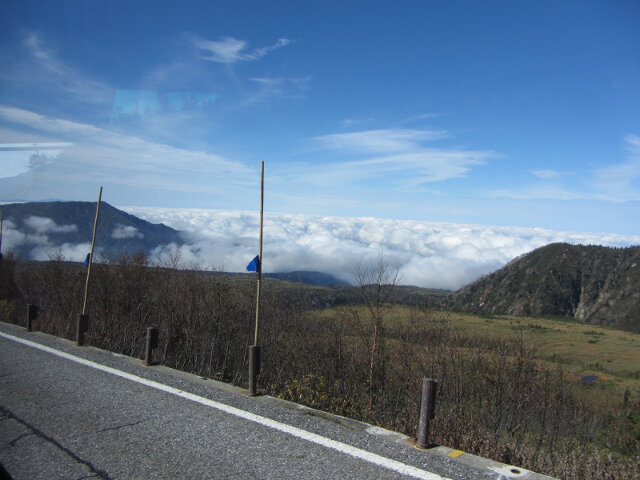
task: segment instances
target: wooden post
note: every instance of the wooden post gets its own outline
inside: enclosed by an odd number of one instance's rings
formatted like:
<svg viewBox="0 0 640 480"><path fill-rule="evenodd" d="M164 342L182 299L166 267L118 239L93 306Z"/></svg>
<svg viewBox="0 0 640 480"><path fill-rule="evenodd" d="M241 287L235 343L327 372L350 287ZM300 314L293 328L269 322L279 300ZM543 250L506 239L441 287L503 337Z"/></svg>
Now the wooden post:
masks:
<svg viewBox="0 0 640 480"><path fill-rule="evenodd" d="M256 306L254 341L254 345L249 347L249 396L255 396L257 393L257 376L260 372L260 347L258 346L259 332L259 318L260 304L261 284L262 262L263 236L263 215L264 193L264 162L261 162L261 182L260 205L259 238L259 249L257 271L257 283Z"/></svg>
<svg viewBox="0 0 640 480"><path fill-rule="evenodd" d="M77 316L76 335L76 346L84 346L84 335L88 328L88 315L84 314L80 314Z"/></svg>
<svg viewBox="0 0 640 480"><path fill-rule="evenodd" d="M416 448L424 449L429 446L429 434L430 422L434 417L437 386L437 382L430 378L423 378L421 393L422 394L418 430L418 438L416 444Z"/></svg>
<svg viewBox="0 0 640 480"><path fill-rule="evenodd" d="M248 392L249 396L257 396L257 377L260 373L261 362L260 355L260 346L254 345L249 347L249 387Z"/></svg>
<svg viewBox="0 0 640 480"><path fill-rule="evenodd" d="M37 318L38 312L38 308L36 305L32 304L28 304L27 309L27 331L31 332L33 328L33 321Z"/></svg>
<svg viewBox="0 0 640 480"><path fill-rule="evenodd" d="M154 327L147 327L147 332L145 350L145 354L144 365L149 366L153 364L152 357L152 350L158 347L159 333L158 328Z"/></svg>

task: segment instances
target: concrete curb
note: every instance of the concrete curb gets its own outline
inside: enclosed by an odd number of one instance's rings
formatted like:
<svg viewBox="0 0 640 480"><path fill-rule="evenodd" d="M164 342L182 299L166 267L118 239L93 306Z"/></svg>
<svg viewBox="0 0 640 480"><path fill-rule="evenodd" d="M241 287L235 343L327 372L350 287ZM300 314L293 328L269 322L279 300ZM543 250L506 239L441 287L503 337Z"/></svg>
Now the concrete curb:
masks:
<svg viewBox="0 0 640 480"><path fill-rule="evenodd" d="M361 432L368 435L373 435L387 441L413 447L427 455L434 455L448 458L453 461L482 470L488 475L501 479L551 480L558 480L552 477L530 471L520 467L509 465L444 446L437 446L426 449L417 449L415 445L415 439L406 435L345 417L318 410L289 401L269 396L253 397L260 401L265 401L276 406L300 411L306 414L319 417L339 424L347 428ZM245 394L246 390L235 387L241 394Z"/></svg>

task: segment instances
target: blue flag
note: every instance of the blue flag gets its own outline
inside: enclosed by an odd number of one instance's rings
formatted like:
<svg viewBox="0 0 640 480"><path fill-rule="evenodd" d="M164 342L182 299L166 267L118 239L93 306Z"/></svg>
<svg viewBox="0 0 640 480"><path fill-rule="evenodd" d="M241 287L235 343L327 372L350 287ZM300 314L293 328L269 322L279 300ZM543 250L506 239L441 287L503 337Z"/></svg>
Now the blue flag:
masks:
<svg viewBox="0 0 640 480"><path fill-rule="evenodd" d="M247 265L246 270L252 272L258 272L259 268L260 261L259 256L257 256Z"/></svg>
<svg viewBox="0 0 640 480"><path fill-rule="evenodd" d="M90 255L92 254L88 253L84 261L84 265L87 266L89 265L90 257Z"/></svg>

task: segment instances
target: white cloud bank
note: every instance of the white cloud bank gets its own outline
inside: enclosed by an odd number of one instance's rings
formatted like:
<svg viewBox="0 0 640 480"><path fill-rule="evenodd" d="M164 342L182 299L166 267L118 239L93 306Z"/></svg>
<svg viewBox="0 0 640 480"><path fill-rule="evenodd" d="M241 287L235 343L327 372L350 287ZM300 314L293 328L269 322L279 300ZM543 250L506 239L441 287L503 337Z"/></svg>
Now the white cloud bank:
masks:
<svg viewBox="0 0 640 480"><path fill-rule="evenodd" d="M553 242L566 242L576 244L595 244L620 247L640 244L640 236L555 231L538 228L502 227L363 218L281 214L265 214L263 255L265 272L282 272L298 270L312 270L332 274L344 280L352 281L354 266L359 261L374 260L381 252L390 264L398 265L401 283L436 288L457 289L485 274L491 273L519 255ZM191 234L192 243L183 249L183 260L188 263L201 263L228 271L243 271L258 250L258 214L250 212L190 209L167 209L143 207L122 207L125 211L155 223L163 223ZM162 248L155 253L161 256Z"/></svg>
<svg viewBox="0 0 640 480"><path fill-rule="evenodd" d="M55 232L56 233L67 233L77 231L77 225L57 225L52 219L44 217L34 216L30 216L24 220L25 225L35 231L39 233Z"/></svg>
<svg viewBox="0 0 640 480"><path fill-rule="evenodd" d="M485 274L491 273L519 255L553 242L566 242L576 244L594 244L621 247L640 244L640 236L556 231L540 228L504 227L368 218L354 218L312 215L266 214L264 229L264 272L283 272L299 270L321 271L352 283L355 265L360 261L374 261L380 253L391 266L397 266L401 284L455 290ZM127 212L154 223L163 223L188 233L189 243L181 249L181 261L187 265L196 264L232 272L242 272L258 251L258 214L253 212L191 209L168 209L148 207L123 207ZM60 254L68 260L82 261L91 247L89 243L55 245L47 233L75 231L76 225L58 225L49 218L29 217L19 226L5 220L2 249L5 253L25 244L29 247L30 259L47 260ZM112 238L134 238L142 235L136 228L118 225L111 234ZM152 260L162 263L177 246L161 245L152 252Z"/></svg>
<svg viewBox="0 0 640 480"><path fill-rule="evenodd" d="M139 238L144 238L144 235L140 232L139 232L137 228L133 226L128 226L117 224L114 229L111 235L111 238L116 239Z"/></svg>
<svg viewBox="0 0 640 480"><path fill-rule="evenodd" d="M59 256L71 261L82 261L90 250L90 242L77 244L65 243L60 246L49 238L48 233L67 233L77 231L77 225L58 225L52 219L38 216L30 216L24 220L22 226L18 226L11 220L4 220L2 231L2 253L11 252L18 248L26 245L29 249L29 260L45 261Z"/></svg>

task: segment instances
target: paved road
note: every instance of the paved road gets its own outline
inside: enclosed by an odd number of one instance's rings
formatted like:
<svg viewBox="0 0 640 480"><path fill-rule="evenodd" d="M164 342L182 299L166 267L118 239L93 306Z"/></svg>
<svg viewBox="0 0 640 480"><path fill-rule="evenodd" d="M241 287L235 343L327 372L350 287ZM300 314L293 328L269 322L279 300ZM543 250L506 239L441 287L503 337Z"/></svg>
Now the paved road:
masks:
<svg viewBox="0 0 640 480"><path fill-rule="evenodd" d="M472 468L446 457L433 455L368 432L357 424L323 418L265 397L248 399L237 389L162 367L143 367L139 361L89 347L78 347L67 341L0 322L0 462L14 479L79 479L84 478L131 479L172 478L215 479L393 479L408 478L441 479L500 478L498 474Z"/></svg>

